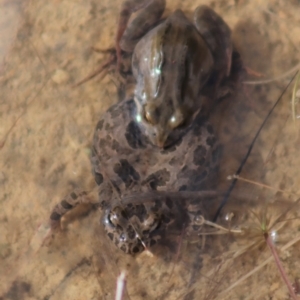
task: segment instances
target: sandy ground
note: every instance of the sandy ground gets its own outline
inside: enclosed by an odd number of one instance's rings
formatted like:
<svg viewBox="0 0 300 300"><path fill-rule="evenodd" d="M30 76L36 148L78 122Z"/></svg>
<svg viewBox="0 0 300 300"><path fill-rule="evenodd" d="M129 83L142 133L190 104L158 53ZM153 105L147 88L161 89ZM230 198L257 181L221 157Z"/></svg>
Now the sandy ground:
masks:
<svg viewBox="0 0 300 300"><path fill-rule="evenodd" d="M105 57L90 50L92 46L103 48L112 46L120 0L95 0L0 1L0 204L0 299L114 299L116 279L121 270L127 270L127 290L123 299L290 299L272 257L267 265L261 266L270 256L260 230L258 238L254 238L247 233L241 236L208 237L204 246L182 242L179 255L163 250L154 258L143 254L135 258L127 257L110 244L99 225L99 212L93 211L83 218L77 218L47 247L40 247L39 226L46 222L52 207L66 194L76 187L91 189L95 186L90 172L89 151L94 127L103 112L117 100L115 81L109 76L101 81L95 79L77 88L71 86L96 67ZM299 120L293 121L291 115L291 88L289 88L262 131L242 174L245 178L268 185L272 190L264 189L253 184L239 182L235 191L236 197L226 210L235 212L239 226L251 225L259 227L261 223L249 220L250 208L258 212L266 211L273 218L290 206L300 192L299 187ZM168 1L168 12L178 8L191 11L199 4L207 4L220 13L233 30L233 39L247 67L263 74L264 78L247 77L247 80L259 80L279 76L299 63L300 21L299 2L295 0L253 1L178 1ZM236 171L261 123L292 76L268 84L242 85L234 99L224 101L217 107L212 121L224 146L224 155L221 166L221 190L231 183L225 179ZM281 260L290 280L294 282L300 275L299 235L298 206L293 207L288 215L294 219L286 223L281 221L282 228L277 231L277 246ZM258 266L263 267L237 285L239 279ZM250 247L258 242L262 241L262 247Z"/></svg>

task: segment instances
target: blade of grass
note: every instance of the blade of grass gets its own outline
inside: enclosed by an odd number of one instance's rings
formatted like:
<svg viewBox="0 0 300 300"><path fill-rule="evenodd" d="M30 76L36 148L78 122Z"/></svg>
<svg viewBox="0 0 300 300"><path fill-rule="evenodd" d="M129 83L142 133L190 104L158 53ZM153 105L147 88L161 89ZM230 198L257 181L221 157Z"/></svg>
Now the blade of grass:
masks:
<svg viewBox="0 0 300 300"><path fill-rule="evenodd" d="M296 94L298 87L300 78L300 74L298 74L296 78L296 80L293 88L292 99L292 115L294 123L295 123L296 119L296 108L295 110L296 104Z"/></svg>

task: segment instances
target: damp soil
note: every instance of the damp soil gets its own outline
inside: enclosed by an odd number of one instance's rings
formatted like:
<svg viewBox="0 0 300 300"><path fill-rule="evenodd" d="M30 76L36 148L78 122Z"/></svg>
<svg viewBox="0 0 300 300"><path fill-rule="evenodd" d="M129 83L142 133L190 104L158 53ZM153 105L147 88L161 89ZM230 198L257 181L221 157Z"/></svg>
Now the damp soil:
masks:
<svg viewBox="0 0 300 300"><path fill-rule="evenodd" d="M87 0L16 1L0 0L0 224L0 299L114 299L117 276L121 271L126 270L126 290L122 299L289 299L288 291L265 244L261 233L254 237L248 233L201 237L192 241L181 237L176 240L172 249L161 247L153 257L144 253L134 258L127 256L111 245L99 224L100 212L95 209L81 211L50 244L42 246L38 229L46 222L54 205L75 188L92 190L95 186L91 171L89 156L94 127L101 116L119 97L116 80L112 75L102 79L96 78L76 88L72 85L87 75L105 60L105 55L93 51L92 47L100 49L112 47L121 0ZM234 44L249 71L234 95L217 104L211 118L223 147L218 190L224 191L231 183L228 177L236 172L261 124L293 75L265 84L249 84L249 82L278 77L299 63L300 27L299 2L274 0L180 1L172 0L167 3L167 13L179 8L192 12L198 5L206 4L215 9L232 28ZM275 232L279 257L290 280L294 283L300 275L299 243L293 242L300 238L299 205L292 206L299 196L299 171L300 159L299 118L293 121L291 109L291 86L283 96L259 135L241 176L260 185L239 180L225 211L234 213L235 225L259 227L259 223L251 218L251 211L266 212L273 218L290 207L289 214L281 218L289 222L280 222L281 228ZM252 271L252 275L241 281L237 281ZM261 265L270 258L269 264Z"/></svg>

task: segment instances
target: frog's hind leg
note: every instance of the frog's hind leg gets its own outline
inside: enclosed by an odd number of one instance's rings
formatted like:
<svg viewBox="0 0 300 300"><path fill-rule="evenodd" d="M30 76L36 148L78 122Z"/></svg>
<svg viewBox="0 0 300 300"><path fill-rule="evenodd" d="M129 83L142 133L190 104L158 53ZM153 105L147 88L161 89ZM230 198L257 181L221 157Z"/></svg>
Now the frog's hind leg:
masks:
<svg viewBox="0 0 300 300"><path fill-rule="evenodd" d="M135 46L139 39L159 21L163 13L165 8L166 2L165 0L125 0L122 4L121 10L119 15L119 19L116 37L117 64L119 68L121 57L121 50L128 52L132 52ZM130 18L132 13L139 11L134 19L128 24Z"/></svg>
<svg viewBox="0 0 300 300"><path fill-rule="evenodd" d="M231 37L231 30L225 22L217 13L207 6L203 5L198 7L197 7L194 13L194 22L197 29L207 43L211 50L215 61L215 65L218 70L222 73L221 78L229 76L231 70L232 56L233 47Z"/></svg>
<svg viewBox="0 0 300 300"><path fill-rule="evenodd" d="M93 202L91 198L89 197L87 192L79 190L74 190L74 191L63 198L61 202L56 205L53 209L50 216L50 221L51 229L52 231L60 228L60 226L61 218L67 213L73 209L80 204L87 203L91 203Z"/></svg>

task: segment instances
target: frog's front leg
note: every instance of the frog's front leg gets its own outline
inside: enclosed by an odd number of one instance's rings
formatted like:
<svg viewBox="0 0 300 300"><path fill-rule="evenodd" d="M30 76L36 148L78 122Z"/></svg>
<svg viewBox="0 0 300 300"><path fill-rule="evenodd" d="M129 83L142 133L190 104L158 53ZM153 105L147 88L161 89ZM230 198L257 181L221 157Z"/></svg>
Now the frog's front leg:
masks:
<svg viewBox="0 0 300 300"><path fill-rule="evenodd" d="M121 50L128 52L132 52L135 46L138 41L161 17L164 11L166 5L165 0L125 0L122 5L119 17L118 27L116 37L116 44L117 62L119 68L121 56ZM135 19L128 25L127 25L131 15L138 10L139 12Z"/></svg>
<svg viewBox="0 0 300 300"><path fill-rule="evenodd" d="M232 57L232 53L233 49L231 37L231 30L225 22L217 13L207 6L204 5L197 7L194 13L194 22L196 27L198 31L206 41L212 52L214 59L215 63L215 67L218 73L218 77L217 84L225 77L229 76L231 69Z"/></svg>
<svg viewBox="0 0 300 300"><path fill-rule="evenodd" d="M62 217L71 210L75 208L77 205L85 203L90 203L92 202L90 198L88 197L88 193L84 191L78 190L74 190L74 191L66 196L61 202L56 205L52 211L50 216L50 220L51 230L54 230L59 229L61 220Z"/></svg>

